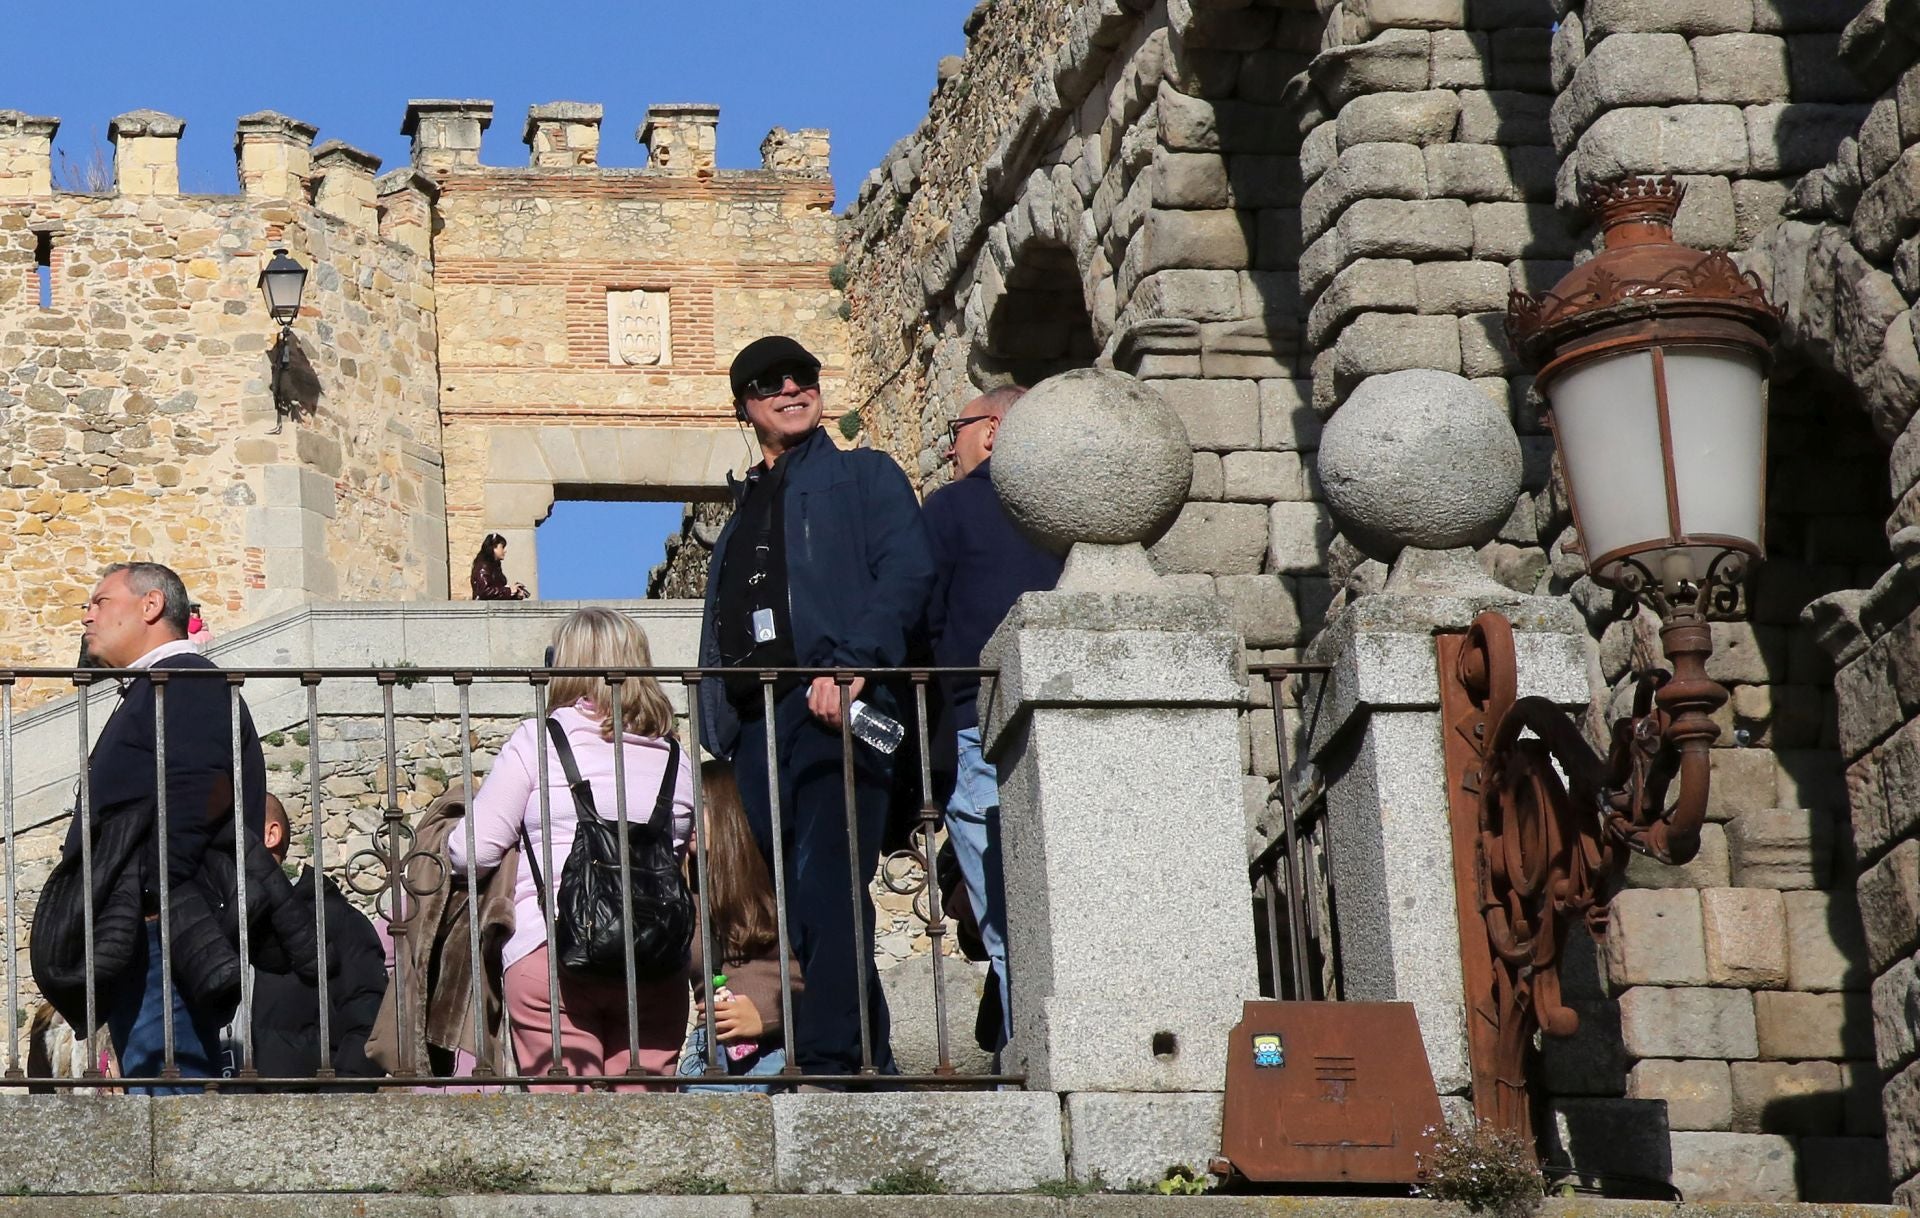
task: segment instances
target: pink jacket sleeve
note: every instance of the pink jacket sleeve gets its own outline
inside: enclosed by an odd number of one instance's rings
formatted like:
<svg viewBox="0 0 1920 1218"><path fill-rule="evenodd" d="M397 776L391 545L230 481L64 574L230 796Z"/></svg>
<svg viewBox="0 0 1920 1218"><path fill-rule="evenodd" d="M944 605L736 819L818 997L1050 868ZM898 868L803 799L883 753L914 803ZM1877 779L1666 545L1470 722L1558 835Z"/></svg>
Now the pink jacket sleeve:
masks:
<svg viewBox="0 0 1920 1218"><path fill-rule="evenodd" d="M524 721L501 749L494 765L471 801L469 813L473 820L476 854L474 862L478 872L487 872L498 866L505 853L517 843L529 801L536 789L536 760L532 753L536 720ZM450 834L447 844L448 858L457 870L466 867L464 829Z"/></svg>

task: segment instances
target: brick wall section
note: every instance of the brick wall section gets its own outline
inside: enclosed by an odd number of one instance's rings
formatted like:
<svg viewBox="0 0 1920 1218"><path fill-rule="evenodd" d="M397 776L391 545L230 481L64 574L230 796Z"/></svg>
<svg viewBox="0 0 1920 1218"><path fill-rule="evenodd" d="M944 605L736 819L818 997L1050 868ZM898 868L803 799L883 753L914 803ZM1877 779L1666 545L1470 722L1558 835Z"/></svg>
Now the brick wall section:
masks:
<svg viewBox="0 0 1920 1218"><path fill-rule="evenodd" d="M532 518L490 518L487 487L508 475L493 456L502 428L733 429L727 367L736 350L763 333L792 333L824 360L829 417L848 408L841 381L849 361L832 269L839 258L830 181L822 172L720 171L700 175L601 169L506 170L475 165L441 172L435 252L439 291L450 559L462 573L485 532L500 530L519 540L509 561L516 577L533 583ZM608 292L633 289L667 293L671 352L657 365L631 366L611 362L608 343ZM628 486L635 495L684 493L684 488L653 484L639 469L615 460L577 480ZM704 486L704 462L688 476Z"/></svg>

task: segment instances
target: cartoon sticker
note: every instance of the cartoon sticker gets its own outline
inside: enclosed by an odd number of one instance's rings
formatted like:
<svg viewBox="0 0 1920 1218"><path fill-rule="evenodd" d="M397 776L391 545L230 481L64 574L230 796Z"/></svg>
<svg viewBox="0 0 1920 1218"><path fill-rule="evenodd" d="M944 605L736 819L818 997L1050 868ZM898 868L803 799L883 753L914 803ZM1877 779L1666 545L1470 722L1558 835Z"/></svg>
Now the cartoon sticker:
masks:
<svg viewBox="0 0 1920 1218"><path fill-rule="evenodd" d="M1281 1036L1277 1034L1255 1034L1253 1038L1253 1063L1256 1068L1276 1068L1285 1066L1285 1059Z"/></svg>

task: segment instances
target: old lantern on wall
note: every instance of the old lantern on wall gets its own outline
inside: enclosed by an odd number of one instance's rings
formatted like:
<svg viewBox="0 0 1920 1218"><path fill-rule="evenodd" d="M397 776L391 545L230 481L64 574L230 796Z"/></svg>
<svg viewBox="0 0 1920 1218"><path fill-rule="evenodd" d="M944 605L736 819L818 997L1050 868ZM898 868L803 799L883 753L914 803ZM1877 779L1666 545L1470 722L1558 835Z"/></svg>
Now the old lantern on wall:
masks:
<svg viewBox="0 0 1920 1218"><path fill-rule="evenodd" d="M1766 375L1780 317L1757 282L1722 253L1697 251L1674 241L1673 223L1685 189L1670 177L1630 179L1597 188L1588 197L1604 235L1605 248L1538 298L1515 292L1508 317L1508 334L1524 360L1537 369L1535 388L1548 401L1563 474L1591 576L1604 585L1673 601L1686 589L1737 586L1749 561L1763 557Z"/></svg>
<svg viewBox="0 0 1920 1218"><path fill-rule="evenodd" d="M1705 818L1716 712L1729 695L1705 670L1713 646L1709 615L1738 612L1745 575L1763 554L1766 376L1781 317L1758 282L1722 252L1702 252L1675 242L1672 229L1685 189L1669 177L1628 179L1592 189L1587 199L1604 236L1604 248L1540 297L1512 294L1507 332L1544 396L1590 577L1654 611L1669 668L1638 672L1631 712L1614 723L1604 756L1572 717L1547 699L1519 696L1513 624L1498 612L1481 613L1466 633L1439 640L1461 931L1475 1105L1481 1117L1531 1137L1528 1059L1536 1030L1563 1037L1577 1031L1580 1016L1562 1000L1558 968L1567 932L1582 917L1599 930L1632 853L1675 865L1694 858Z"/></svg>
<svg viewBox="0 0 1920 1218"><path fill-rule="evenodd" d="M280 327L274 351L272 389L277 418L271 431L278 432L294 405L288 392L287 383L295 342L290 328L300 312L307 270L289 256L286 249L278 248L259 276L259 284L270 316Z"/></svg>

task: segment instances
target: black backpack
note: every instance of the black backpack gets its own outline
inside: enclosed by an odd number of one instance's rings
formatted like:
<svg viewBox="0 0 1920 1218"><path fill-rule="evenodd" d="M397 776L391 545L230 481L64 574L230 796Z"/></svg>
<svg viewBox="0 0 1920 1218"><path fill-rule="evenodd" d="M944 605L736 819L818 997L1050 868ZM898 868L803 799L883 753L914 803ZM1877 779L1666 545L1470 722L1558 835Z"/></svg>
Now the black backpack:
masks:
<svg viewBox="0 0 1920 1218"><path fill-rule="evenodd" d="M618 823L598 815L590 785L580 775L560 724L548 717L546 727L560 759L573 798L577 820L575 838L563 868L557 894L553 949L562 969L575 976L624 981L625 965ZM632 920L632 954L637 982L654 982L678 976L687 969L695 913L671 835L671 815L681 752L676 739L668 736L669 754L661 788L650 818L627 823ZM543 908L547 898L544 879L523 826L522 843Z"/></svg>

